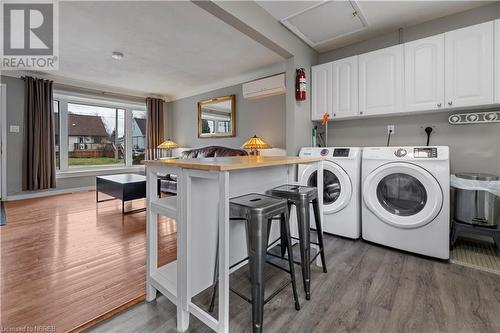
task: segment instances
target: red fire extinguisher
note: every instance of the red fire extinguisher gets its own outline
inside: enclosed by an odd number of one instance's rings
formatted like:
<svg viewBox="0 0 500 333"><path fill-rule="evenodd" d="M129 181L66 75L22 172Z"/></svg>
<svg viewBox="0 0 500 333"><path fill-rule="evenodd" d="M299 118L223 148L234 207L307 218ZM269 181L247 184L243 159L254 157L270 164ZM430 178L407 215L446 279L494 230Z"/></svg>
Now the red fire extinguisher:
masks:
<svg viewBox="0 0 500 333"><path fill-rule="evenodd" d="M302 101L306 99L306 87L307 85L305 72L304 68L300 68L296 70L296 89L295 87L296 93L296 100L298 101Z"/></svg>

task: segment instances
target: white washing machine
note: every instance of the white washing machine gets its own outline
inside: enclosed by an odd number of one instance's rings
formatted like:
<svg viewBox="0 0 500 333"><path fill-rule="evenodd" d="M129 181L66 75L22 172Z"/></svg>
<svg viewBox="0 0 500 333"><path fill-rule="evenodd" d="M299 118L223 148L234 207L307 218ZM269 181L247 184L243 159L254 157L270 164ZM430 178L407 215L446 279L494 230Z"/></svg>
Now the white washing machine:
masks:
<svg viewBox="0 0 500 333"><path fill-rule="evenodd" d="M449 202L449 147L376 147L363 149L362 168L362 202L362 239L399 249L442 259L449 259L449 227L450 223Z"/></svg>
<svg viewBox="0 0 500 333"><path fill-rule="evenodd" d="M320 148L314 147L305 147L300 150L299 156L303 157L312 156L322 156L326 157L324 164L324 171L323 175L324 181L323 210L324 217L323 224L323 231L329 233L355 239L360 238L360 200L361 148L341 147ZM299 165L298 170L298 182L302 185L317 186L317 167L310 165Z"/></svg>

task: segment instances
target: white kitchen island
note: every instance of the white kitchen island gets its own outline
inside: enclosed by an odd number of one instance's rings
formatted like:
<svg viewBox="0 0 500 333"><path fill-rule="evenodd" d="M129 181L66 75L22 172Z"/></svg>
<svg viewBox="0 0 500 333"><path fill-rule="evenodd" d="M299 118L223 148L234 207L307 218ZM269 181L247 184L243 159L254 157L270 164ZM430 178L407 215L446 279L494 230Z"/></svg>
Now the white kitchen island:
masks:
<svg viewBox="0 0 500 333"><path fill-rule="evenodd" d="M154 300L158 291L177 305L177 329L182 332L189 328L189 315L193 314L216 332L229 332L229 274L246 263L242 261L247 255L245 230L244 223L229 220L229 198L250 193L263 193L276 186L295 183L294 165L299 164L317 163L318 169L318 196L322 199L323 187L323 163L321 158L275 157L247 156L193 159L175 159L146 161L148 193L147 191L147 301ZM161 267L157 267L157 248L158 242L157 213L176 219L177 227L177 260ZM217 242L220 254L219 267L219 280L218 319L191 301L193 297L213 284L214 269ZM159 199L157 195L157 174L177 174L177 196L168 197ZM271 230L270 244L279 236L278 230ZM242 262L230 271L229 267L237 262ZM296 229L296 222L292 220L292 230ZM322 221L322 200L319 201Z"/></svg>

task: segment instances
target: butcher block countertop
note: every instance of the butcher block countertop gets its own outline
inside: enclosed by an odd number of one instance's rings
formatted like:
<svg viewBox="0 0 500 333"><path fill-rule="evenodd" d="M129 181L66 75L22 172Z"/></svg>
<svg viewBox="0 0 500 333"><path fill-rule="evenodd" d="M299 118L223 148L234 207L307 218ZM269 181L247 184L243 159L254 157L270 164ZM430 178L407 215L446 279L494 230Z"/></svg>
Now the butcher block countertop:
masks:
<svg viewBox="0 0 500 333"><path fill-rule="evenodd" d="M145 166L164 166L211 171L226 171L264 167L298 164L303 164L317 162L323 160L323 157L308 157L286 156L239 156L237 157L226 157L204 158L180 159L171 159L149 160L144 161Z"/></svg>

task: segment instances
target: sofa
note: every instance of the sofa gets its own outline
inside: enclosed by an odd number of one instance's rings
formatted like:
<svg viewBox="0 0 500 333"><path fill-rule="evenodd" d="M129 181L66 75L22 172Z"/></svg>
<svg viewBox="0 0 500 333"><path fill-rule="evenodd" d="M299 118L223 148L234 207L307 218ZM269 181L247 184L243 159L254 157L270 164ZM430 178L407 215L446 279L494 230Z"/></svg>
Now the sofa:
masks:
<svg viewBox="0 0 500 333"><path fill-rule="evenodd" d="M244 150L225 147L219 146L208 146L206 147L184 151L183 151L180 158L184 159L191 158L203 158L220 157L243 156L248 156L248 153Z"/></svg>
<svg viewBox="0 0 500 333"><path fill-rule="evenodd" d="M206 147L183 151L179 158L183 159L196 158L228 157L235 156L248 156L248 154L245 150L237 149L230 148L221 146L208 146ZM160 178L159 181L159 192L165 192L175 194L177 193L177 175L167 175Z"/></svg>

